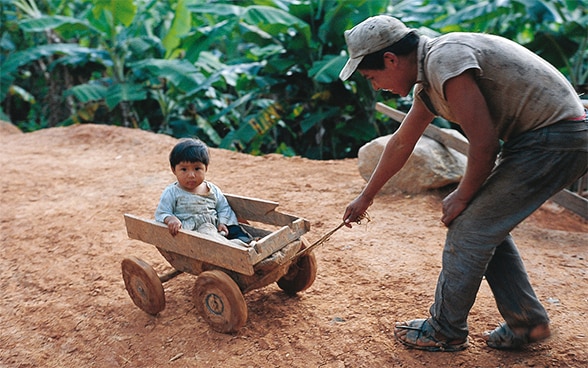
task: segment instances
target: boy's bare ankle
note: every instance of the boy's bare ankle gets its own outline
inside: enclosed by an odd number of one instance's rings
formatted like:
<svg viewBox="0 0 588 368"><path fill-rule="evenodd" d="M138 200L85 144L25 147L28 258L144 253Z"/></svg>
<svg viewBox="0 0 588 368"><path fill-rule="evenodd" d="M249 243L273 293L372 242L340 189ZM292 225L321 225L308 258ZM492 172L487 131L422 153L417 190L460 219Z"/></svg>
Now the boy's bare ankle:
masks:
<svg viewBox="0 0 588 368"><path fill-rule="evenodd" d="M549 326L549 324L540 324L530 329L528 333L528 338L530 342L543 340L544 339L548 338L551 334Z"/></svg>
<svg viewBox="0 0 588 368"><path fill-rule="evenodd" d="M523 327L515 328L511 329L516 336L526 336L528 342L532 342L539 341L545 339L549 337L551 333L550 332L549 324L540 324L530 328Z"/></svg>

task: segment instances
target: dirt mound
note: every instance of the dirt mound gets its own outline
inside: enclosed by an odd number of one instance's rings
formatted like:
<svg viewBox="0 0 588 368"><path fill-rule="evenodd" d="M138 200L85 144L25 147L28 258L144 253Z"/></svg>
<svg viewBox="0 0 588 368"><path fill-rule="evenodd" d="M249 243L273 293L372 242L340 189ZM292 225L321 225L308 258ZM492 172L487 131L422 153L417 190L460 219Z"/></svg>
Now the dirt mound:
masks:
<svg viewBox="0 0 588 368"><path fill-rule="evenodd" d="M19 128L12 124L11 123L0 120L0 136L3 136L13 134L22 134L22 133Z"/></svg>
<svg viewBox="0 0 588 368"><path fill-rule="evenodd" d="M430 353L408 350L393 340L394 322L426 316L433 297L446 230L439 220L442 191L412 197L399 194L380 195L370 209L371 222L351 229L342 228L315 251L318 263L318 276L311 288L295 297L288 297L274 284L245 294L249 316L246 326L233 336L214 332L195 312L191 294L196 276L183 274L165 284L167 308L156 317L149 316L134 306L125 290L119 263L131 254L146 261L162 274L171 268L153 246L127 238L123 217L124 212L151 218L163 188L174 179L166 159L176 139L167 136L111 126L85 125L49 129L23 134L9 124L0 124L0 164L2 168L0 215L2 251L0 258L0 279L3 294L0 306L0 367L334 367L583 367L588 365L588 303L588 223L550 202L513 231L537 293L550 312L554 337L520 352L504 352L486 348L479 335L501 321L488 287L484 282L470 316L470 348L460 353ZM316 240L340 223L343 210L365 184L357 170L357 160L319 161L273 155L257 157L213 148L208 177L226 192L280 202L279 210L308 219L312 223L307 239Z"/></svg>

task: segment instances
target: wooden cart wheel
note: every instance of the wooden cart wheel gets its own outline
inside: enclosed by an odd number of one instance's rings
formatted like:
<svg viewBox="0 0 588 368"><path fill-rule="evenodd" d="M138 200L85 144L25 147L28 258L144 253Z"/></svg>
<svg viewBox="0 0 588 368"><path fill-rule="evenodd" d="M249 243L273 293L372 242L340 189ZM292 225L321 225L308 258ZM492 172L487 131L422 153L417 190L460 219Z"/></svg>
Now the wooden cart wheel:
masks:
<svg viewBox="0 0 588 368"><path fill-rule="evenodd" d="M298 292L308 289L312 285L315 280L317 271L317 265L314 253L310 252L301 257L293 263L290 266L287 273L277 281L277 285L288 295L294 295Z"/></svg>
<svg viewBox="0 0 588 368"><path fill-rule="evenodd" d="M198 277L196 281L193 294L196 307L199 313L215 331L223 333L230 333L238 331L246 323L247 317L247 308L245 300L238 286L232 278L220 270L204 271Z"/></svg>
<svg viewBox="0 0 588 368"><path fill-rule="evenodd" d="M165 296L163 286L155 270L145 262L138 258L134 257L124 258L121 264L123 277L126 289L135 305L145 312L152 315L156 315L165 308Z"/></svg>

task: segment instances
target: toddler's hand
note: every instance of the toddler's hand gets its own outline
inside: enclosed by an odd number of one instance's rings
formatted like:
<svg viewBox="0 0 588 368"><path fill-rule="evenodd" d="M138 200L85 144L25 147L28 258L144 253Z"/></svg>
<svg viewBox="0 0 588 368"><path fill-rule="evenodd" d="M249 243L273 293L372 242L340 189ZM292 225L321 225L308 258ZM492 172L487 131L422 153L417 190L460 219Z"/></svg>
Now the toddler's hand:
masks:
<svg viewBox="0 0 588 368"><path fill-rule="evenodd" d="M222 235L226 237L228 234L229 233L228 228L225 224L219 224L218 229L219 233Z"/></svg>
<svg viewBox="0 0 588 368"><path fill-rule="evenodd" d="M177 235L178 232L181 227L181 222L179 219L175 218L171 219L167 223L170 234L173 236Z"/></svg>

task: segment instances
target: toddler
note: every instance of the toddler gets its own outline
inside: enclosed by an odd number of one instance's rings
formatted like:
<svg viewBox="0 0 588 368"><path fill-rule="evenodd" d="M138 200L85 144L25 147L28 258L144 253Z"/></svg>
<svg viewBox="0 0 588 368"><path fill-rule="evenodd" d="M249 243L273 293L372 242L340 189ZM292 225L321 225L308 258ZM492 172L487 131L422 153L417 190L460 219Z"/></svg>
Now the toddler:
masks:
<svg viewBox="0 0 588 368"><path fill-rule="evenodd" d="M158 206L155 212L155 220L166 224L171 234L175 236L180 228L197 231L214 237L216 241L225 242L229 240L236 244L248 246L252 238L238 223L236 215L230 206L226 198L218 187L205 179L209 163L209 151L207 146L201 141L197 139L182 139L172 150L169 156L169 160L172 171L178 180L167 186L162 193Z"/></svg>

